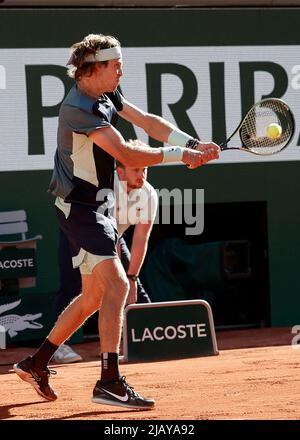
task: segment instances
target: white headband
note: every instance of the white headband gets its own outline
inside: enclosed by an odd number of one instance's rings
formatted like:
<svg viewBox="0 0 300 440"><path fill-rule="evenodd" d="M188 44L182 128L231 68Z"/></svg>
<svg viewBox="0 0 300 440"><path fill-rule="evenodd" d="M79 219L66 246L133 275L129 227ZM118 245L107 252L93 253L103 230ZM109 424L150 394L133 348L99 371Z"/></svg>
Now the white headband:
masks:
<svg viewBox="0 0 300 440"><path fill-rule="evenodd" d="M84 62L96 62L107 61L109 60L122 58L121 48L120 46L117 46L113 47L99 50L94 54L88 54L84 60ZM73 64L73 54L72 54L67 64L68 65Z"/></svg>
<svg viewBox="0 0 300 440"><path fill-rule="evenodd" d="M115 46L115 47L104 49L99 50L94 54L90 54L85 58L85 62L99 62L104 61L121 58L122 56L121 50L120 46Z"/></svg>

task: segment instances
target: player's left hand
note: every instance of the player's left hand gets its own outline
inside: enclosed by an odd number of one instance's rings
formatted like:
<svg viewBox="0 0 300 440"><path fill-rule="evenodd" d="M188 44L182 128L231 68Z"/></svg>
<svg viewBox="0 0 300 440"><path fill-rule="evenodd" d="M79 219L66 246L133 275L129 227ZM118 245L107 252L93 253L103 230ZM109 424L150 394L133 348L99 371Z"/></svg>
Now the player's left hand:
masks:
<svg viewBox="0 0 300 440"><path fill-rule="evenodd" d="M197 145L193 149L187 148L184 150L182 160L188 167L188 168L193 169L197 168L202 165L206 164L208 161L216 159L219 157L220 147L216 144L212 142L207 143L199 141Z"/></svg>
<svg viewBox="0 0 300 440"><path fill-rule="evenodd" d="M211 160L217 159L219 158L220 148L218 145L213 142L200 142L195 146L194 150L199 151L203 153L205 157L205 163Z"/></svg>

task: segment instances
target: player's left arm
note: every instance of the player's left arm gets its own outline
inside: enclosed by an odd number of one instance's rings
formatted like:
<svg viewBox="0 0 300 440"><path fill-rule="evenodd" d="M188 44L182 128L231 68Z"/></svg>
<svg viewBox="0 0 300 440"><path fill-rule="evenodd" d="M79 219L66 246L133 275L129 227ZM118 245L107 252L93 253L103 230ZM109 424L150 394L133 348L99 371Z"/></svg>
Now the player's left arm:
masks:
<svg viewBox="0 0 300 440"><path fill-rule="evenodd" d="M205 154L209 154L210 160L218 158L219 154L219 146L213 142L203 142L178 129L176 126L159 116L145 112L136 106L123 99L123 109L117 113L123 118L135 125L143 129L151 137L159 141L173 145L191 148L200 151Z"/></svg>
<svg viewBox="0 0 300 440"><path fill-rule="evenodd" d="M151 137L159 141L164 142L168 142L168 138L170 134L175 128L175 126L164 119L156 115L149 113L147 113L142 110L128 101L124 100L123 103L123 107L122 111L118 112L120 116L133 124L141 128Z"/></svg>

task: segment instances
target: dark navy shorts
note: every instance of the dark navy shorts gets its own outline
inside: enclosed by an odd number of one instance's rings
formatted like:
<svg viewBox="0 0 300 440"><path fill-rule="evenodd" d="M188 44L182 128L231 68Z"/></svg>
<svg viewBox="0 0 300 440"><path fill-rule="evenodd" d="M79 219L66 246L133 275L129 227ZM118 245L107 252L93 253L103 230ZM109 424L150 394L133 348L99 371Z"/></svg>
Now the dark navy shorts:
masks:
<svg viewBox="0 0 300 440"><path fill-rule="evenodd" d="M107 259L117 258L116 246L118 239L118 235L116 222L114 218L110 216L106 216L96 211L93 207L76 204L65 203L61 198L57 198L55 203L58 217L59 226L67 237L70 243L73 266L74 268L79 267L82 274L91 274L93 269L98 263Z"/></svg>

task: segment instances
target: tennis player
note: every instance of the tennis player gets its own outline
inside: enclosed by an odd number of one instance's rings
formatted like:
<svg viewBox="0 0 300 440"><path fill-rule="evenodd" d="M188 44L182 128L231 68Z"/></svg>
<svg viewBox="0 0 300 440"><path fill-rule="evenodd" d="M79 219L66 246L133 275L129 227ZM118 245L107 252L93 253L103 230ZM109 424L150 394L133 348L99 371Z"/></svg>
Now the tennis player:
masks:
<svg viewBox="0 0 300 440"><path fill-rule="evenodd" d="M49 189L56 198L56 206L59 225L72 245L73 267L80 267L82 278L82 293L65 310L46 339L36 353L14 365L14 369L21 379L30 383L41 396L48 400L57 400L57 395L49 383L50 371L47 366L56 349L75 332L89 316L101 307L100 339L101 343L101 375L93 390L92 401L96 403L122 406L138 409L152 409L155 404L154 400L143 397L130 386L119 371L118 356L122 325L123 308L128 294L129 283L116 251L116 245L118 237L115 220L109 213L113 183L115 159L127 166L142 167L163 163L182 162L194 169L218 157L220 148L213 142L205 143L193 138L162 118L145 112L123 98L117 89L123 73L123 64L120 43L115 37L91 34L72 46L69 75L75 79L75 84L61 105L58 127L58 144L53 175ZM155 148L133 146L126 142L115 127L117 115L142 128L151 137L159 141L168 143L171 147Z"/></svg>

